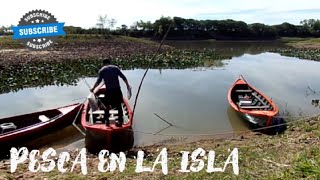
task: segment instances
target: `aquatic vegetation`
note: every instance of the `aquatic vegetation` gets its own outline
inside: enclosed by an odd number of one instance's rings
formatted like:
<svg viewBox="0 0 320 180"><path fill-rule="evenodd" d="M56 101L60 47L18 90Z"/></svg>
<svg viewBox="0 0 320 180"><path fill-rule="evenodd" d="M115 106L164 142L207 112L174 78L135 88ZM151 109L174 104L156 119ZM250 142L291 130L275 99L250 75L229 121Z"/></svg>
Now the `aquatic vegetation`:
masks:
<svg viewBox="0 0 320 180"><path fill-rule="evenodd" d="M95 77L102 64L101 62L101 58L87 58L87 59L77 56L79 58L69 59L64 59L60 56L55 56L53 53L52 57L58 57L58 60L54 58L50 59L42 59L38 57L37 61L33 59L28 61L24 61L12 64L0 64L1 73L0 82L0 93L15 91L28 87L41 87L49 85L56 85L60 86L67 85L75 85L79 80L79 78L86 77ZM113 63L124 69L148 68L147 67L150 62L151 68L156 69L169 69L167 68L177 69L212 66L213 65L222 67L223 63L211 63L214 61L218 61L231 58L226 56L221 56L212 51L202 51L180 50L169 50L171 51L166 51L158 55L154 60L150 61L152 56L151 52L147 54L139 53L129 56L119 56L112 58L114 59Z"/></svg>
<svg viewBox="0 0 320 180"><path fill-rule="evenodd" d="M320 61L320 49L313 48L315 49L307 48L286 48L282 49L276 49L271 51L271 52L275 52L280 54L284 56L295 57L302 59L318 61Z"/></svg>

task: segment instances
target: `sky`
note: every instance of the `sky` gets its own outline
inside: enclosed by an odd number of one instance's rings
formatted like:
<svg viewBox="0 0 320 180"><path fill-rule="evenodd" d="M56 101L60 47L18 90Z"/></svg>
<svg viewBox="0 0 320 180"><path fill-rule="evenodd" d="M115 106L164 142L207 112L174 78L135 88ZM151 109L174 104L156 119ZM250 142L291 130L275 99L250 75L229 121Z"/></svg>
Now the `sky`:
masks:
<svg viewBox="0 0 320 180"><path fill-rule="evenodd" d="M95 27L99 15L106 15L117 20L116 27L125 24L129 26L135 22L140 20L153 22L163 16L190 18L201 20L210 19L217 19L215 20L228 19L240 20L249 24L258 22L271 25L287 22L294 24L298 24L302 19L320 19L320 0L96 0L84 1L80 0L76 1L66 0L5 0L0 3L0 25L17 25L22 16L31 10L40 9L48 11L56 17L59 22L65 22L65 25L79 26L85 28Z"/></svg>

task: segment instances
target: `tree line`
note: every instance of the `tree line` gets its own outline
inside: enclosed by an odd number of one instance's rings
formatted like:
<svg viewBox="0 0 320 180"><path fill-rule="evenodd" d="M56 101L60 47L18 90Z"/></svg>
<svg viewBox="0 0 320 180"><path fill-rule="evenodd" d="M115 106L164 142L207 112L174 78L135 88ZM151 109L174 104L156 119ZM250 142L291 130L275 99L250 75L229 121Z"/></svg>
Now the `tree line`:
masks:
<svg viewBox="0 0 320 180"><path fill-rule="evenodd" d="M168 37L170 39L206 39L229 40L271 39L275 39L281 37L320 37L320 20L310 19L301 21L299 25L294 25L286 22L278 25L267 25L259 23L248 24L242 21L237 21L229 19L225 20L204 20L186 19L179 17L162 17L153 23L140 21L135 23L135 25L129 29L128 33L130 36L141 37L162 37L172 23L172 28L169 32Z"/></svg>
<svg viewBox="0 0 320 180"><path fill-rule="evenodd" d="M3 35L13 35L13 33L12 29L13 25L9 25L11 26L0 26L0 36Z"/></svg>
<svg viewBox="0 0 320 180"><path fill-rule="evenodd" d="M267 25L259 23L248 24L242 21L237 21L229 19L225 20L203 20L187 19L179 17L162 17L153 22L140 20L134 23L129 27L123 24L119 27L115 28L114 27L117 22L115 19L108 19L106 15L98 17L96 27L86 29L79 27L69 26L63 27L67 34L88 34L121 35L135 37L143 37L157 39L161 39L171 24L172 27L167 37L169 39L182 40L205 39L230 40L272 40L281 37L320 37L320 20L312 19L304 20L300 22L300 25L296 25L285 22L278 25ZM0 28L0 35L4 33L3 29ZM8 32L8 27L5 31Z"/></svg>
<svg viewBox="0 0 320 180"><path fill-rule="evenodd" d="M160 39L168 29L171 24L172 26L167 37L168 39L179 40L207 39L228 40L272 40L281 37L320 37L320 20L310 19L301 21L299 26L285 22L278 25L267 25L259 23L248 24L242 21L237 21L229 19L225 20L203 20L187 19L179 17L162 17L153 22L140 20L136 22L129 27L125 25L112 29L115 24L116 20L106 21L99 18L97 24L101 25L98 27L87 29L83 29L79 27L65 27L66 33L83 34L108 34L121 35L135 37L143 37L156 39ZM102 22L109 22L109 27L100 24L105 24Z"/></svg>

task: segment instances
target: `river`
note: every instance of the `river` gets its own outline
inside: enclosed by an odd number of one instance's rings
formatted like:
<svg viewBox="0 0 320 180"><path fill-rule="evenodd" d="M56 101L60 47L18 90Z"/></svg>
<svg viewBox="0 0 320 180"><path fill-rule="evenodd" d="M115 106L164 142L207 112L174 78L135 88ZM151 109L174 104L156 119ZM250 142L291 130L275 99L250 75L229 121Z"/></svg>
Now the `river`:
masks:
<svg viewBox="0 0 320 180"><path fill-rule="evenodd" d="M273 99L280 110L280 114L288 114L292 116L311 115L319 112L319 108L311 104L312 99L319 98L320 94L313 94L309 88L320 91L319 75L320 63L318 62L283 56L276 53L270 53L268 50L282 46L274 42L226 42L204 41L195 42L182 41L167 43L178 48L196 49L209 48L223 54L232 55L232 59L223 61L224 67L199 67L191 69L151 69L144 82L139 98L134 121L135 139L135 145L144 145L167 142L179 142L181 138L186 139L198 137L216 137L247 129L242 121L229 106L227 99L227 91L239 75L243 75L249 83ZM89 91L83 81L79 81L76 86L48 86L41 88L29 88L18 91L0 95L0 118L67 105L76 102L80 102L85 99L74 100L88 95ZM41 138L45 145L40 147L63 147L83 138L81 134L71 126L57 132ZM133 88L133 97L129 102L133 106L135 94L142 76L145 70L141 69L123 71ZM158 118L154 113L171 122L174 126L162 131L168 124ZM96 78L85 78L92 86ZM84 143L78 143L69 147L79 147ZM126 94L125 86L122 82L124 96ZM151 134L161 131L160 136ZM35 142L41 142L38 138Z"/></svg>

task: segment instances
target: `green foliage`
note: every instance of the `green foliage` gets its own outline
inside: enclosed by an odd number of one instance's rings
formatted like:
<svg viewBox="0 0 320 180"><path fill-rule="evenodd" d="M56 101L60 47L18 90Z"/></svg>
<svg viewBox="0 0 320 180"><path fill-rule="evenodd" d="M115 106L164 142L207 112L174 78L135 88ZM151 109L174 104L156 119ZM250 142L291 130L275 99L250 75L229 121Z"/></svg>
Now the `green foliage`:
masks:
<svg viewBox="0 0 320 180"><path fill-rule="evenodd" d="M97 27L86 29L79 27L68 26L64 27L67 34L101 34L108 35L110 34L137 37L146 37L158 39L161 39L172 23L173 27L166 38L171 39L206 39L229 40L236 40L275 39L279 37L320 37L320 20L312 19L300 21L300 25L295 25L285 22L278 25L271 26L260 23L247 24L242 21L237 21L229 19L223 20L203 20L187 19L179 17L168 17L162 16L154 22L141 20L136 22L129 28L125 25L113 29L117 21L113 18L109 19L106 15L102 16L100 15L97 21ZM2 26L0 29L0 35L7 34L13 34L10 30L12 26L6 27Z"/></svg>
<svg viewBox="0 0 320 180"><path fill-rule="evenodd" d="M276 52L284 56L295 57L302 59L312 60L316 61L320 61L320 49L311 49L303 48L299 49L293 48L287 48L283 49L278 49L272 50L272 52Z"/></svg>
<svg viewBox="0 0 320 180"><path fill-rule="evenodd" d="M296 159L295 174L296 174L301 178L309 178L320 179L320 149L319 147L315 147L310 149L309 149L300 153Z"/></svg>
<svg viewBox="0 0 320 180"><path fill-rule="evenodd" d="M67 85L75 85L80 77L96 77L98 71L101 66L101 60L97 59L64 59L57 62L53 60L51 62L43 61L39 61L10 65L3 67L0 79L0 93L15 91L28 87L41 87L49 85L56 85L60 86ZM222 66L223 62L217 63L212 62L229 58L231 57L221 56L212 51L201 51L179 50L174 50L160 54L151 62L152 55L138 54L125 57L115 57L113 63L119 66L123 69L147 68L150 63L151 68L161 69L166 68L180 69L203 66L207 67L216 66Z"/></svg>
<svg viewBox="0 0 320 180"><path fill-rule="evenodd" d="M260 38L258 37L265 38L272 37L276 35L277 33L275 28L271 26L269 26L259 23L256 23L249 25L249 30L251 33L253 37L255 37Z"/></svg>
<svg viewBox="0 0 320 180"><path fill-rule="evenodd" d="M141 20L135 23L128 34L135 37L154 37L161 39L168 28L173 23L173 27L166 38L171 39L206 39L229 40L239 40L262 39L275 39L279 37L314 37L319 36L320 23L318 26L318 20L312 21L312 29L305 26L297 26L286 22L278 25L270 26L261 23L247 24L242 21L237 21L229 19L225 20L204 20L186 19L179 17L162 17L153 23L149 22L151 21L145 22Z"/></svg>
<svg viewBox="0 0 320 180"><path fill-rule="evenodd" d="M9 26L1 26L0 29L0 36L3 35L13 35L13 33L12 29L13 25Z"/></svg>
<svg viewBox="0 0 320 180"><path fill-rule="evenodd" d="M320 36L320 20L311 19L307 20L308 19L301 21L300 24L302 24L305 29L309 31L313 34L317 34L315 35Z"/></svg>

